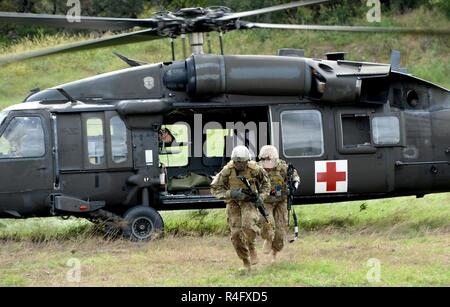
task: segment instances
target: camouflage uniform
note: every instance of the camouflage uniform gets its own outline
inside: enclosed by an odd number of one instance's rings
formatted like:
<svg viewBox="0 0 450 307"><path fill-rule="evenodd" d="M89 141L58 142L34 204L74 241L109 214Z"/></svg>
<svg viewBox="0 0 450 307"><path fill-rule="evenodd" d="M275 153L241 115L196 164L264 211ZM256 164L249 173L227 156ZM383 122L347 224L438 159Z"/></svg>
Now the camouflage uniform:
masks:
<svg viewBox="0 0 450 307"><path fill-rule="evenodd" d="M263 200L268 195L270 188L267 173L255 161L249 161L245 170L240 172L235 169L234 164L231 160L215 178L211 185L211 192L217 198L225 201L227 205L228 224L231 231L231 240L239 258L244 261L244 265L248 266L251 259L256 257L255 243L256 238L260 231L257 225L259 218L259 213L254 203L245 200L237 201L232 199L231 194L231 189L246 189L245 185L236 176L245 176L251 184L254 191L258 191Z"/></svg>
<svg viewBox="0 0 450 307"><path fill-rule="evenodd" d="M273 252L275 254L279 252L283 249L286 234L288 226L288 219L287 198L288 194L287 183L288 180L287 175L288 166L286 162L279 159L277 165L272 169L265 169L270 179L271 184L271 188L269 196L265 200L264 204L269 217L268 217L270 224L268 224L264 221L259 221L262 225L262 231L261 235L269 246ZM300 178L295 170L293 181L300 182Z"/></svg>

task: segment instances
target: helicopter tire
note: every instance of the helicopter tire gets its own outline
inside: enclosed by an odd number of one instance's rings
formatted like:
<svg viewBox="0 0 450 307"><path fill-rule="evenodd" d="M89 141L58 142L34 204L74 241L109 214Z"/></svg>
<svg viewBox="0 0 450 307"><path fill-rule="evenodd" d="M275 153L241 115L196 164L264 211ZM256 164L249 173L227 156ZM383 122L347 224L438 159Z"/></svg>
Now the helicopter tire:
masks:
<svg viewBox="0 0 450 307"><path fill-rule="evenodd" d="M130 209L124 214L123 218L127 222L127 226L123 228L123 237L132 241L147 241L158 238L163 233L164 229L164 223L162 218L160 214L154 209L150 207L142 206L137 206Z"/></svg>

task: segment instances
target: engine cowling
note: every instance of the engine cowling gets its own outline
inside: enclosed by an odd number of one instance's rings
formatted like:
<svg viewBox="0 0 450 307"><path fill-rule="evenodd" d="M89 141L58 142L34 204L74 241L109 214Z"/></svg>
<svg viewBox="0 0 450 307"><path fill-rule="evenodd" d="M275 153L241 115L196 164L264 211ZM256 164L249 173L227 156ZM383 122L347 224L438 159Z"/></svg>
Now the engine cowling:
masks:
<svg viewBox="0 0 450 307"><path fill-rule="evenodd" d="M177 91L184 90L191 96L213 96L225 94L265 96L306 96L310 92L311 84L311 72L304 59L286 57L264 56L230 56L208 55L198 55L185 60L184 65L180 63L174 64L166 73L164 77L164 83L167 88Z"/></svg>
<svg viewBox="0 0 450 307"><path fill-rule="evenodd" d="M183 62L173 63L164 74L164 85L169 89L175 91L185 91L188 95L196 97L212 97L225 94L232 95L267 96L286 96L307 97L316 101L331 103L353 103L357 102L370 103L385 103L387 98L385 94L389 87L387 78L390 72L390 65L344 61L332 61L282 56L231 56L209 55L196 55Z"/></svg>

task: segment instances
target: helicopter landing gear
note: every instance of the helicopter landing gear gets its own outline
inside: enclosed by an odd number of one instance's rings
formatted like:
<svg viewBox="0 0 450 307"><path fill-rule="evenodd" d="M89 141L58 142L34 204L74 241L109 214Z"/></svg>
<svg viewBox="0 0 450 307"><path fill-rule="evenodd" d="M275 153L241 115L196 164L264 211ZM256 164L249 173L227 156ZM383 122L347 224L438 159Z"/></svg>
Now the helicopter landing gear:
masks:
<svg viewBox="0 0 450 307"><path fill-rule="evenodd" d="M104 233L104 239L110 239L114 240L119 238L123 231L129 224L120 216L111 212L102 209L97 211L90 214L90 218L88 218L91 222L95 224L97 229Z"/></svg>
<svg viewBox="0 0 450 307"><path fill-rule="evenodd" d="M163 232L164 228L164 223L162 218L160 214L154 209L150 207L141 206L137 206L132 208L126 212L123 219L127 222L127 226L123 228L123 234L124 238L129 239L133 241L148 241L157 238Z"/></svg>

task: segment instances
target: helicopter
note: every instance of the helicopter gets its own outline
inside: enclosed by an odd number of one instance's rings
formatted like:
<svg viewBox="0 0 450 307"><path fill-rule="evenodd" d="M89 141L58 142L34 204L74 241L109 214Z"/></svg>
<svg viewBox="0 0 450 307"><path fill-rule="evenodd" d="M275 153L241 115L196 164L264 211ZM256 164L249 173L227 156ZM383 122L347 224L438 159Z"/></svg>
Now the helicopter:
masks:
<svg viewBox="0 0 450 307"><path fill-rule="evenodd" d="M115 54L131 67L34 92L21 102L0 112L0 218L59 217L75 216L119 227L125 237L135 240L148 240L165 227L159 211L222 208L226 205L212 196L209 188L212 178L228 162L233 146L247 145L255 158L262 145L272 144L279 148L280 156L300 170L302 183L294 198L300 204L334 203L343 201L408 196L422 197L427 194L450 191L450 90L409 74L400 67L400 54L394 51L391 64L347 61L343 52L327 53L327 59L310 59L299 49L280 49L277 55L226 55L223 49L223 34L230 31L264 29L410 33L414 34L449 35L449 29L418 29L375 27L275 24L248 22L242 18L330 2L326 0L311 0L294 2L246 12L234 12L227 7L187 8L172 12L161 12L148 19L81 17L79 22L69 22L66 16L0 12L0 22L72 29L132 31L27 53L0 57L0 65L53 54L168 38L172 47L172 59L164 63L150 64ZM220 54L205 52L205 40L211 32L219 32ZM174 41L181 37L185 57L181 60L175 60ZM187 39L192 55L187 56Z"/></svg>

